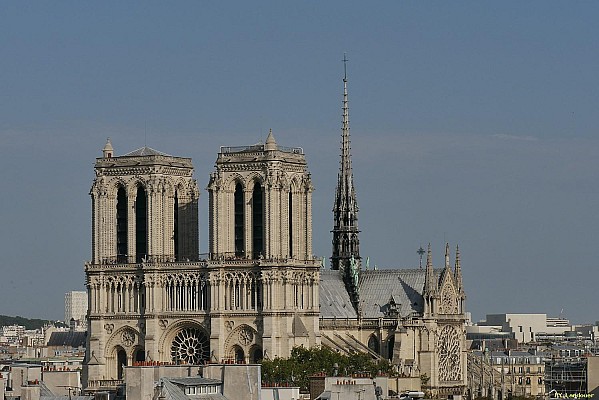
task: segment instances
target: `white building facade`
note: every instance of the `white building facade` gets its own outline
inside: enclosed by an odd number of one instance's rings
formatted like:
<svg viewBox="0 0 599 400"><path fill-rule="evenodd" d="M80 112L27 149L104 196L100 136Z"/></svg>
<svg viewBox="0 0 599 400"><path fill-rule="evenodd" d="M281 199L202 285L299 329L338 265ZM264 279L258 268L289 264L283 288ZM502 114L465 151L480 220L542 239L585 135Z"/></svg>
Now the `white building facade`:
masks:
<svg viewBox="0 0 599 400"><path fill-rule="evenodd" d="M73 318L76 321L84 322L87 314L88 303L87 292L83 291L70 291L65 294L65 314L64 323L68 325Z"/></svg>

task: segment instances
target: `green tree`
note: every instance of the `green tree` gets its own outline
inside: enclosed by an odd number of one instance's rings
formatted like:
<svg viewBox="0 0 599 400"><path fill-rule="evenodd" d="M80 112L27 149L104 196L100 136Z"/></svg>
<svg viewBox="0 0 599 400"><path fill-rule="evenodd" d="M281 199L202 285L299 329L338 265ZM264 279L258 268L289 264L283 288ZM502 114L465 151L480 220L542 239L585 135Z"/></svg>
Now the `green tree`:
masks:
<svg viewBox="0 0 599 400"><path fill-rule="evenodd" d="M264 383L295 386L299 386L302 391L308 390L310 376L319 373L324 373L329 376L333 376L334 364L338 364L338 375L343 376L359 373L366 373L372 377L376 376L379 371L386 374L393 373L392 365L386 360L377 361L367 354L363 353L355 353L348 355L344 355L325 347L314 347L309 349L302 347L294 347L289 358L278 358L262 361L262 379Z"/></svg>

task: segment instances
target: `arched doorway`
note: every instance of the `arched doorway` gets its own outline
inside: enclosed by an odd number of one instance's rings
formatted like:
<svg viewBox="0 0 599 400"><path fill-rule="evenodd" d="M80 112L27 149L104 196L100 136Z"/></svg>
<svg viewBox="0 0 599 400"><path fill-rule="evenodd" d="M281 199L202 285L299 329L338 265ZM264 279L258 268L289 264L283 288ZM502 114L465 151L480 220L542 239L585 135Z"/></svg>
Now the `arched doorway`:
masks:
<svg viewBox="0 0 599 400"><path fill-rule="evenodd" d="M263 358L263 353L262 349L258 346L254 346L250 351L250 363L256 364L261 362Z"/></svg>
<svg viewBox="0 0 599 400"><path fill-rule="evenodd" d="M141 362L145 361L145 349L140 347L135 350L133 360L136 362Z"/></svg>
<svg viewBox="0 0 599 400"><path fill-rule="evenodd" d="M245 355L244 351L241 347L237 346L236 345L233 349L234 355L234 359L236 363L245 363Z"/></svg>
<svg viewBox="0 0 599 400"><path fill-rule="evenodd" d="M117 355L116 359L117 363L117 379L123 379L124 375L124 367L127 366L127 354L125 350L121 347L117 347Z"/></svg>

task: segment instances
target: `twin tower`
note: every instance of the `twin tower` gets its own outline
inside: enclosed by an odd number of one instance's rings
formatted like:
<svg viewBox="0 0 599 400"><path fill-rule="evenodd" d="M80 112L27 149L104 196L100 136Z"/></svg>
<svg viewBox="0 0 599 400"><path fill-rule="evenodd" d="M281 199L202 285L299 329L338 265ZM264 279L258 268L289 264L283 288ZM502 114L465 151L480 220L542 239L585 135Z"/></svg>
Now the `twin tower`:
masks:
<svg viewBox="0 0 599 400"><path fill-rule="evenodd" d="M171 156L146 147L116 157L109 139L95 165L95 178L90 192L92 199L92 260L85 265L89 301L88 322L89 330L86 363L88 390L92 391L123 378L123 367L138 362L181 363L197 364L219 361L256 362L265 357L288 356L293 346L302 345L308 347L320 344L319 323L319 286L320 263L312 254L312 183L302 148L279 147L270 131L265 143L241 147L221 147L207 187L209 195L209 254L198 255L198 185L194 179L191 159Z"/></svg>
<svg viewBox="0 0 599 400"><path fill-rule="evenodd" d="M109 139L103 150L103 156L97 159L95 167L96 176L90 193L92 197L92 264L188 261L198 261L198 186L192 176L193 170L191 159L171 156L146 147L116 157ZM221 147L208 187L209 197L209 249L208 260L281 259L312 260L311 196L313 188L302 148L278 147L271 130L264 144L239 147Z"/></svg>

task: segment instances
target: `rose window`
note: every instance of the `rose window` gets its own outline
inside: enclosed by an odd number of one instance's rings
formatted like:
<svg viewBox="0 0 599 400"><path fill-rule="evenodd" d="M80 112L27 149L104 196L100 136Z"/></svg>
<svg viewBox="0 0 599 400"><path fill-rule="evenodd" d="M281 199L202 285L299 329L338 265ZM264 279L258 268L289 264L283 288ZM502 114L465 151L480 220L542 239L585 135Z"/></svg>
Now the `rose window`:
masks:
<svg viewBox="0 0 599 400"><path fill-rule="evenodd" d="M135 334L133 331L129 330L125 330L122 335L122 343L126 346L132 346L135 341Z"/></svg>
<svg viewBox="0 0 599 400"><path fill-rule="evenodd" d="M203 332L196 328L185 328L177 334L172 343L171 350L171 357L174 362L180 362L190 364L200 364L209 359L209 340Z"/></svg>
<svg viewBox="0 0 599 400"><path fill-rule="evenodd" d="M254 338L254 334L253 333L250 329L246 328L239 332L239 338L241 343L246 346L252 343Z"/></svg>

